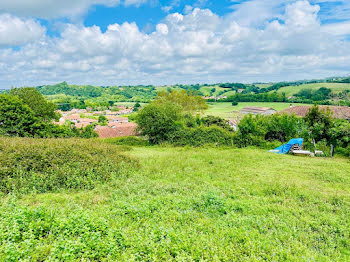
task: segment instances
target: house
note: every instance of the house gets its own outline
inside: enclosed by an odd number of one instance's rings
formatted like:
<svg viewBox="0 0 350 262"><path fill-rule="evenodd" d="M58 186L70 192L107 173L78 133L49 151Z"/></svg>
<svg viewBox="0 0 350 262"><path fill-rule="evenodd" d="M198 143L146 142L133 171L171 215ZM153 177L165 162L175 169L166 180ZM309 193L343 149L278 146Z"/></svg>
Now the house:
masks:
<svg viewBox="0 0 350 262"><path fill-rule="evenodd" d="M334 117L338 119L344 119L350 121L350 107L344 106L319 106L320 110L327 110L329 107L329 110L333 113L333 117ZM301 117L305 117L309 111L309 110L312 106L291 106L290 108L280 111L280 113L284 113L289 114L289 115L294 114Z"/></svg>
<svg viewBox="0 0 350 262"><path fill-rule="evenodd" d="M228 119L228 123L231 127L232 128L236 131L237 131L239 122L240 122L239 119Z"/></svg>
<svg viewBox="0 0 350 262"><path fill-rule="evenodd" d="M73 114L69 115L68 115L64 117L65 119L70 121L74 123L78 123L78 122L80 119L80 115L76 113Z"/></svg>
<svg viewBox="0 0 350 262"><path fill-rule="evenodd" d="M267 107L244 107L240 112L241 114L245 114L262 115L271 115L277 112L275 109Z"/></svg>
<svg viewBox="0 0 350 262"><path fill-rule="evenodd" d="M128 123L129 121L127 117L113 116L107 116L108 121L111 123Z"/></svg>
<svg viewBox="0 0 350 262"><path fill-rule="evenodd" d="M98 134L100 138L107 138L118 137L129 136L133 136L137 134L137 124L133 123L120 123L112 125L113 124L109 123L108 126L101 126L99 125L95 127L95 130Z"/></svg>

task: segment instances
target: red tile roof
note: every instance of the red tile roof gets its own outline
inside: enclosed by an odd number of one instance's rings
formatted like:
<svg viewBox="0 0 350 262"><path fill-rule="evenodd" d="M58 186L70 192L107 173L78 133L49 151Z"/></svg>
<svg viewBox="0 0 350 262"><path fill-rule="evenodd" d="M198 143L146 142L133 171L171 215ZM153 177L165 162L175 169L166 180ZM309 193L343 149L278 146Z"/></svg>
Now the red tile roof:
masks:
<svg viewBox="0 0 350 262"><path fill-rule="evenodd" d="M96 126L95 130L98 134L100 138L120 137L127 136L132 136L136 135L137 124L133 123L121 123L112 127L110 126Z"/></svg>
<svg viewBox="0 0 350 262"><path fill-rule="evenodd" d="M327 110L328 107L333 113L333 117L340 119L345 119L350 120L350 107L344 106L320 106L318 107L322 110ZM289 108L281 111L281 113L293 114L293 113L297 115L298 116L305 117L309 111L309 109L312 107L310 106L293 106Z"/></svg>

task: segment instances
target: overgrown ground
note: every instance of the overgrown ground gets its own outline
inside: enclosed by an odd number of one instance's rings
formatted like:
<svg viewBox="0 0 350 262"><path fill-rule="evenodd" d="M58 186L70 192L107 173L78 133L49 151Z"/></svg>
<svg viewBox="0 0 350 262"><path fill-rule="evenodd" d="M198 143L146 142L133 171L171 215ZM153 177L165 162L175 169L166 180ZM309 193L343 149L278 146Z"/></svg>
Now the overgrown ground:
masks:
<svg viewBox="0 0 350 262"><path fill-rule="evenodd" d="M350 257L350 161L345 159L309 158L279 155L253 149L181 148L157 147L132 147L128 152L126 148L121 148L121 155L139 164L131 166L102 185L98 185L92 190L58 191L54 193L17 195L13 193L2 197L0 211L0 261L36 260L85 261L91 260L106 261L322 261L348 261ZM118 150L118 146L108 145L108 150Z"/></svg>

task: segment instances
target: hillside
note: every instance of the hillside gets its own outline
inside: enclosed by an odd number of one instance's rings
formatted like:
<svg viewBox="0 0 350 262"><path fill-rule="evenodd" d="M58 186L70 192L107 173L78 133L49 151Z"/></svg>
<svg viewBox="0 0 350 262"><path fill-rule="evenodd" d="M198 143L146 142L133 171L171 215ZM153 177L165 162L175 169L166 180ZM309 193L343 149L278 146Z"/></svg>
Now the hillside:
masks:
<svg viewBox="0 0 350 262"><path fill-rule="evenodd" d="M37 261L51 260L72 261L257 261L346 261L350 259L349 245L350 205L350 162L344 159L304 158L272 154L263 150L245 149L146 147L120 147L112 144L108 145L99 140L74 142L76 153L81 145L86 159L90 157L86 148L94 149L91 155L93 163L102 162L105 169L117 165L117 176L104 176L105 180L95 184L92 190L78 188L72 183L72 188L51 188L49 192L41 194L33 190L28 194L1 196L0 201L0 258L4 261L15 261L26 259ZM53 139L37 145L34 139L31 147L17 139L9 139L5 143L15 145L7 161L18 158L20 152L32 152L34 161L54 148L63 150ZM116 159L99 157L95 160L93 155L109 151L120 155ZM121 165L120 157L135 164ZM95 181L92 173L85 169L91 181ZM80 165L70 161L66 167L73 163L74 170ZM36 186L43 182L37 175ZM31 154L27 153L25 161L31 160ZM5 172L4 166L0 166L0 171ZM56 170L48 165L51 171ZM37 150L27 150L33 147Z"/></svg>
<svg viewBox="0 0 350 262"><path fill-rule="evenodd" d="M322 87L330 88L332 91L332 93L336 94L343 91L348 90L350 91L350 83L333 83L321 82L323 83L318 83L304 84L293 86L288 86L280 88L277 92L280 93L285 93L287 97L288 96L291 96L299 92L300 90L305 89L309 89L316 90Z"/></svg>

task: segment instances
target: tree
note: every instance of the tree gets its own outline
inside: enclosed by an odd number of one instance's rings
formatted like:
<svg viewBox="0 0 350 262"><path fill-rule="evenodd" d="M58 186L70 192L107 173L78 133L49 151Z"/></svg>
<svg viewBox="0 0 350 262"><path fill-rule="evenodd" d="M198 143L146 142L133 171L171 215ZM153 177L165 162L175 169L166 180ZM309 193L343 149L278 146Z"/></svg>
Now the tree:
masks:
<svg viewBox="0 0 350 262"><path fill-rule="evenodd" d="M267 116L266 119L265 123L266 129L265 139L268 140L272 141L273 140L277 140L283 143L289 140L294 137L297 137L299 133L302 130L301 125L302 120L297 117L298 116L283 114L284 115L277 114L273 114L275 115Z"/></svg>
<svg viewBox="0 0 350 262"><path fill-rule="evenodd" d="M98 123L103 126L106 126L108 122L108 120L106 116L102 115L101 114L98 118Z"/></svg>
<svg viewBox="0 0 350 262"><path fill-rule="evenodd" d="M147 136L150 142L154 144L158 144L167 141L171 142L175 137L177 132L182 128L181 119L181 108L173 103L167 102L162 103L152 103L140 110L136 117L136 122L138 125L142 135Z"/></svg>
<svg viewBox="0 0 350 262"><path fill-rule="evenodd" d="M42 127L42 123L35 117L33 111L18 98L13 96L7 95L0 95L0 134L3 135L8 136L33 137L38 131Z"/></svg>
<svg viewBox="0 0 350 262"><path fill-rule="evenodd" d="M324 139L326 140L329 145L331 141L331 136L330 131L334 126L334 120L332 117L332 113L328 107L327 110L320 110L320 108L316 105L311 108L310 109L308 113L305 117L305 121L308 126L309 130L309 134L311 138L316 143Z"/></svg>
<svg viewBox="0 0 350 262"><path fill-rule="evenodd" d="M159 104L160 103L168 103L168 102L172 103L181 107L182 111L191 113L200 112L208 108L208 105L207 105L205 100L201 97L192 92L187 92L184 90L180 90L178 91L172 91L171 93L167 92L159 92L155 102Z"/></svg>
<svg viewBox="0 0 350 262"><path fill-rule="evenodd" d="M22 100L33 112L35 117L36 117L43 121L48 122L49 122L53 119L58 120L59 116L56 112L56 106L54 103L48 102L38 90L34 88L15 88L10 90L10 95L15 96Z"/></svg>

